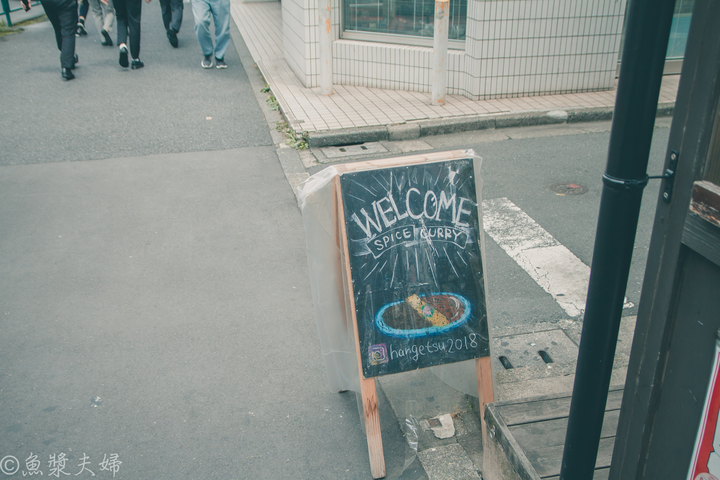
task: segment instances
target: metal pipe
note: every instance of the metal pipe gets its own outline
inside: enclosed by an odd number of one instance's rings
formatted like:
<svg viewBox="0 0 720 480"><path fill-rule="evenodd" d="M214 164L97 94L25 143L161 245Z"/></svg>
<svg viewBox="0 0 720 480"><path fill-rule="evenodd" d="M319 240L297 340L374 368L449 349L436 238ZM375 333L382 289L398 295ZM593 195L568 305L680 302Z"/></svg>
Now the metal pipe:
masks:
<svg viewBox="0 0 720 480"><path fill-rule="evenodd" d="M6 19L6 23L8 27L12 27L13 25L10 16L10 12L11 12L8 0L1 0L2 5L4 14L5 14Z"/></svg>
<svg viewBox="0 0 720 480"><path fill-rule="evenodd" d="M433 45L433 74L432 97L432 105L444 105L447 86L448 42L449 32L449 0L435 0L435 15Z"/></svg>
<svg viewBox="0 0 720 480"><path fill-rule="evenodd" d="M560 480L592 480L594 472L618 335L624 297L627 284L642 195L642 189L647 181L647 166L675 0L631 0L627 16L627 24L605 175L585 313L560 475Z"/></svg>

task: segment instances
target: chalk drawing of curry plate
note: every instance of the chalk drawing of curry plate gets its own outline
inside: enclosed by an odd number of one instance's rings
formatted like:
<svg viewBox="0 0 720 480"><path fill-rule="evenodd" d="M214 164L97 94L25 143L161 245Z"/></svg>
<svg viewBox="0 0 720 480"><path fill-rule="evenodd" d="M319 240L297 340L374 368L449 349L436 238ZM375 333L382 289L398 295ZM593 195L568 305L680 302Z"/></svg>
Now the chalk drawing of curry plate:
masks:
<svg viewBox="0 0 720 480"><path fill-rule="evenodd" d="M444 293L414 294L404 299L387 304L380 309L375 317L376 328L385 335L400 338L417 338L440 335L453 330L467 323L472 309L470 302L460 294Z"/></svg>

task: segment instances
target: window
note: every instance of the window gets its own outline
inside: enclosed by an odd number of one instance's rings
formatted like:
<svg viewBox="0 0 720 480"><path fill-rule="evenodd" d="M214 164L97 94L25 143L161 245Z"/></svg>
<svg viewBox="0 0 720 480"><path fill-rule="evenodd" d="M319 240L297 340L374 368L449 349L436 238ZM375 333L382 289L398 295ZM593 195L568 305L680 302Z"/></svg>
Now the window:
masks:
<svg viewBox="0 0 720 480"><path fill-rule="evenodd" d="M422 45L432 44L434 28L434 22L435 0L343 0L343 38L383 41L390 43L398 43ZM449 41L465 41L465 35L467 0L450 0Z"/></svg>
<svg viewBox="0 0 720 480"><path fill-rule="evenodd" d="M667 52L666 57L668 60L673 59L679 59L683 58L685 50L691 17L694 4L694 0L677 0L675 6L675 11L673 17Z"/></svg>

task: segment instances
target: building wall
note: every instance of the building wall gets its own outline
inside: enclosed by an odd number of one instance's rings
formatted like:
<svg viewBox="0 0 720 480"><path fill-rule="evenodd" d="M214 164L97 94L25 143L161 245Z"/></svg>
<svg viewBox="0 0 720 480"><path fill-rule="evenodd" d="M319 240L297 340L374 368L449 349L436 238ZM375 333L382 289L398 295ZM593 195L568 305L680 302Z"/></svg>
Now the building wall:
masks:
<svg viewBox="0 0 720 480"><path fill-rule="evenodd" d="M318 36L319 32L318 21L318 0L282 0L283 38L283 44L285 59L296 75L306 87L319 87L319 51ZM339 24L338 17L339 0L332 0L332 32L335 39L339 39Z"/></svg>
<svg viewBox="0 0 720 480"><path fill-rule="evenodd" d="M613 88L625 10L625 0L468 0L465 50L449 50L447 93L478 99L602 90ZM339 39L339 0L332 0L333 46L333 84L339 84L425 92L431 92L432 48ZM284 43L286 59L306 87L318 87L317 0L283 0Z"/></svg>
<svg viewBox="0 0 720 480"><path fill-rule="evenodd" d="M468 23L466 45L467 68L466 89L471 97L486 98L600 90L613 88L619 52L625 9L625 0L537 0L475 1L468 2Z"/></svg>

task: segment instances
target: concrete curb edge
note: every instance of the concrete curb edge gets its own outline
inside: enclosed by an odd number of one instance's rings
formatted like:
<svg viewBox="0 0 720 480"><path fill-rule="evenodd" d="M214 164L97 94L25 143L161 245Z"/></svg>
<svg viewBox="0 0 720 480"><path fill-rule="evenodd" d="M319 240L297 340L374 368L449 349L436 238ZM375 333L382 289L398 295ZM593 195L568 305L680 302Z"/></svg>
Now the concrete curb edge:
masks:
<svg viewBox="0 0 720 480"><path fill-rule="evenodd" d="M579 107L562 110L544 110L514 113L508 113L425 120L395 125L360 127L308 133L308 145L312 148L360 144L365 142L412 140L422 137L488 129L557 124L603 121L612 120L614 106L585 108ZM674 102L658 103L657 117L673 116Z"/></svg>

